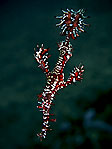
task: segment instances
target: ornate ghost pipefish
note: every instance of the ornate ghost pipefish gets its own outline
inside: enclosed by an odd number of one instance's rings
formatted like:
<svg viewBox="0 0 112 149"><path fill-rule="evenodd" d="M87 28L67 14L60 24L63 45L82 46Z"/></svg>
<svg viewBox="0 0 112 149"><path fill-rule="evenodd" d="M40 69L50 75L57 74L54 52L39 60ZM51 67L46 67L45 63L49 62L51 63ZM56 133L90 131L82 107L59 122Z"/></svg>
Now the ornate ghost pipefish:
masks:
<svg viewBox="0 0 112 149"><path fill-rule="evenodd" d="M75 40L79 35L79 33L84 32L85 32L84 28L85 26L89 26L89 24L84 23L84 19L89 18L86 16L84 16L84 9L80 9L77 11L67 9L66 11L64 10L61 11L63 12L62 16L56 16L56 18L60 20L60 23L55 25L61 28L61 33L59 33L63 36L66 36L65 40L58 43L58 49L60 53L56 65L52 71L49 71L48 57L49 59L50 55L48 55L49 48L45 49L43 43L40 48L38 44L37 47L37 49L34 49L35 51L34 57L39 64L38 68L39 67L40 67L46 75L46 78L47 80L45 88L44 88L42 93L38 95L38 103L39 105L37 106L39 109L43 114L43 119L42 128L41 132L36 135L40 137L40 140L42 140L42 138L46 138L47 131L51 130L53 129L50 129L49 121L54 122L57 120L49 117L55 115L50 113L51 106L53 105L53 99L55 98L55 94L56 94L58 90L66 87L71 84L82 80L82 76L84 71L84 66L82 65L77 66L79 67L74 67L74 68L70 74L68 79L65 82L64 79L64 75L63 70L67 62L70 58L72 55L73 48L70 42L70 38L74 39Z"/></svg>

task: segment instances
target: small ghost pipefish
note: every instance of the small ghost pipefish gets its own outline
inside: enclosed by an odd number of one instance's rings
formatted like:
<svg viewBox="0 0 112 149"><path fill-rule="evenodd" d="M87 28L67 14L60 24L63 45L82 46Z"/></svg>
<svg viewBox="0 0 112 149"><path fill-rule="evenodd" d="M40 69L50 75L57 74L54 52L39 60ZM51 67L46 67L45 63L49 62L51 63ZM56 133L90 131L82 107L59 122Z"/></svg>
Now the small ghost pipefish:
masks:
<svg viewBox="0 0 112 149"><path fill-rule="evenodd" d="M64 79L64 75L63 70L68 60L71 58L73 50L72 46L70 42L70 38L74 39L75 40L79 35L79 33L84 32L85 32L84 28L85 26L89 26L89 24L84 23L84 19L88 18L88 16L84 16L85 9L80 9L77 11L72 10L74 9L68 9L66 10L62 10L62 13L64 13L60 16L55 16L57 17L55 18L60 20L59 24L57 24L55 25L62 29L60 34L63 36L65 36L65 40L58 43L58 49L60 53L56 64L53 70L51 71L49 71L49 67L48 58L51 56L48 54L49 48L44 48L44 47L43 43L39 48L39 46L38 44L36 49L34 48L35 53L34 56L36 60L39 64L38 68L39 67L42 69L46 76L47 81L46 84L45 88L44 88L42 93L38 95L38 104L37 108L42 112L43 116L43 120L41 132L37 134L38 137L39 135L41 142L43 138L46 138L46 135L48 131L52 130L50 127L49 122L56 122L56 119L52 118L51 117L55 114L50 113L51 106L53 105L53 100L55 97L55 95L57 92L59 90L66 87L71 84L82 80L82 76L84 71L84 66L82 65L77 66L79 67L74 67L67 80L65 82Z"/></svg>

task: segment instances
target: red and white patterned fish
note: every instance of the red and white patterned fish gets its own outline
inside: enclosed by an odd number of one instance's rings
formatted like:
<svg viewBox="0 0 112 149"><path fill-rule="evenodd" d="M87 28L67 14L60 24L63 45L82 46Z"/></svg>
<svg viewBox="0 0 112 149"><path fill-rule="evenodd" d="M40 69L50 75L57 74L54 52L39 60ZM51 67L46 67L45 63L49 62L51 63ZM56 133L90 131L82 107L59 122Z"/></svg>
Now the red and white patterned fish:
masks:
<svg viewBox="0 0 112 149"><path fill-rule="evenodd" d="M42 93L39 95L38 96L38 103L39 105L37 106L42 113L43 115L43 121L42 128L41 132L36 135L40 137L41 141L43 139L41 138L46 138L47 131L51 130L53 129L50 129L49 121L56 122L56 119L51 118L49 118L55 114L53 114L50 113L51 106L53 105L53 100L55 97L55 95L57 92L59 90L66 87L71 84L82 80L82 76L84 71L84 66L82 65L77 66L79 67L74 67L74 68L70 74L68 79L65 82L64 78L64 74L63 70L68 60L71 58L73 49L71 44L70 42L70 38L74 39L78 36L80 32L84 32L84 27L86 24L82 21L86 18L84 15L84 9L80 9L77 11L67 9L67 11L62 10L63 14L62 16L58 16L55 18L61 19L61 22L60 23L55 26L57 26L61 27L62 30L61 35L65 35L66 36L65 41L58 43L58 49L60 53L59 56L58 60L56 64L56 65L52 71L49 71L49 68L48 59L50 56L48 53L49 49L45 49L43 43L40 48L38 44L37 47L37 49L34 49L35 51L34 57L39 64L39 67L43 70L46 75L47 80L45 88L44 88Z"/></svg>

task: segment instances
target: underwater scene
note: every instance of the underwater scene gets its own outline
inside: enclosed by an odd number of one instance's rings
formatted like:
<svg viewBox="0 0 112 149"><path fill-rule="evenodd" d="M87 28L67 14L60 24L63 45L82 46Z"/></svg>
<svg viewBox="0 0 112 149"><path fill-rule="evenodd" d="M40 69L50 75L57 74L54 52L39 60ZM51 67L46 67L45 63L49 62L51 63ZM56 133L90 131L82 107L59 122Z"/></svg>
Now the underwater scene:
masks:
<svg viewBox="0 0 112 149"><path fill-rule="evenodd" d="M0 120L0 149L71 149L109 149L112 145L112 43L111 39L112 29L112 1L110 0L55 0L57 1L49 0L21 0L17 1L11 0L0 0L0 65L1 66L0 73L0 111L1 115ZM61 90L57 91L60 84L52 86L57 88L51 92L56 93L51 108L50 106L51 119L49 123L51 131L47 131L47 135L45 135L46 131L42 130L42 142L39 138L41 129L47 129L46 119L49 120L48 115L43 114L38 105L38 99L47 84L52 84L52 81L48 81L48 77L45 76L48 71L57 72L56 68L63 69L64 77L64 82L70 77L70 73L72 77L68 81L66 86L64 89L64 85L60 86ZM37 53L35 54L34 47L41 51L43 44L45 49L49 49L49 60L47 55L45 59L48 59L49 69L43 73L44 68L48 68L46 63L40 61L43 54ZM72 44L72 50L69 48L68 53L72 51L63 61L60 60L59 56L63 56L60 53L60 45L65 49L64 40L68 42L70 37L70 44ZM84 30L80 27L83 20L78 20L77 14L74 15L75 19L70 20L69 11L72 15L73 10L82 16L82 9L85 9L84 16L90 16L84 20L85 25ZM66 16L63 16L64 21L60 23L60 18L56 18L56 16L60 17L64 12L62 10L66 12ZM79 64L84 65L84 72L79 68L75 68L73 72L72 71L74 67L79 66ZM76 76L77 71L83 74L82 79ZM63 81L63 77L61 73L57 76L61 78L57 81ZM50 75L50 79L54 81L55 75ZM57 62L59 58L59 63L63 63L59 67ZM47 89L45 92L46 97L48 98L47 94ZM42 64L40 69L38 63ZM75 77L73 77L73 73L75 73ZM68 45L71 49L71 45L67 44ZM43 127L44 123L46 127ZM62 23L59 25L55 24ZM65 23L66 25L62 27ZM37 45L41 48L39 49Z"/></svg>

